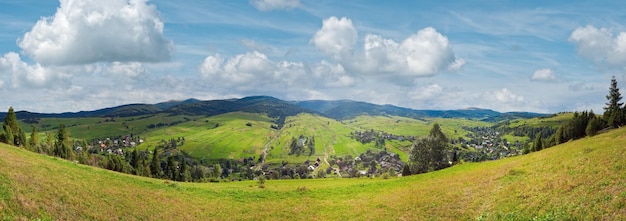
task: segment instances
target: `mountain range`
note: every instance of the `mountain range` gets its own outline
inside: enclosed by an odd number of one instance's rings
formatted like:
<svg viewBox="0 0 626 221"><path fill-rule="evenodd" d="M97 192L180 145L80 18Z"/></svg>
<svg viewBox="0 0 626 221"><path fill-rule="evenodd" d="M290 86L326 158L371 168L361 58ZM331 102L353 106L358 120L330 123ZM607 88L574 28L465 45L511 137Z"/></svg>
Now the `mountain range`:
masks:
<svg viewBox="0 0 626 221"><path fill-rule="evenodd" d="M391 105L381 105L358 101L346 100L337 100L331 101L323 100L287 101L268 96L251 96L238 99L205 100L191 99L179 101L170 101L153 104L129 104L90 111L55 113L37 113L26 111L16 111L17 119L46 118L52 117L59 118L96 117L124 117L163 113L174 115L202 115L209 116L238 111L254 113L264 113L273 118L282 118L302 113L310 113L317 114L338 120L350 119L360 115L383 116L389 115L407 117L417 119L428 117L449 118L463 118L494 122L511 119L540 117L548 114L525 112L509 112L503 113L488 109L472 108L453 110L419 110ZM0 117L4 118L7 112L2 112Z"/></svg>

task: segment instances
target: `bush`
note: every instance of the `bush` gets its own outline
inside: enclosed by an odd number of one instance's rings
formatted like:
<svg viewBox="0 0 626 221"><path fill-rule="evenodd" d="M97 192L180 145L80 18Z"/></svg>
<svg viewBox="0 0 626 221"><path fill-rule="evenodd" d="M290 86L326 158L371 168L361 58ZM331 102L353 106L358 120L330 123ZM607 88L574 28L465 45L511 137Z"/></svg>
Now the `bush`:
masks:
<svg viewBox="0 0 626 221"><path fill-rule="evenodd" d="M259 188L265 188L266 177L263 175L261 175L257 177L257 181Z"/></svg>
<svg viewBox="0 0 626 221"><path fill-rule="evenodd" d="M390 176L389 172L386 172L382 174L382 178L385 179L389 179L390 177Z"/></svg>

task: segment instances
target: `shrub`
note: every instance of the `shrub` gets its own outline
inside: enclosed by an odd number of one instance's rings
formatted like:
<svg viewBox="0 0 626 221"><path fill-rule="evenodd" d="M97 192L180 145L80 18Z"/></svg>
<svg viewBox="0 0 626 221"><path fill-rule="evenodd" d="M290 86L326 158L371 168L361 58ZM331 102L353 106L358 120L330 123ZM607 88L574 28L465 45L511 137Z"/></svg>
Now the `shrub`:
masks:
<svg viewBox="0 0 626 221"><path fill-rule="evenodd" d="M263 175L261 175L257 177L257 181L259 188L265 188L266 177Z"/></svg>
<svg viewBox="0 0 626 221"><path fill-rule="evenodd" d="M382 174L382 178L385 179L389 179L390 177L390 176L389 172L386 172Z"/></svg>

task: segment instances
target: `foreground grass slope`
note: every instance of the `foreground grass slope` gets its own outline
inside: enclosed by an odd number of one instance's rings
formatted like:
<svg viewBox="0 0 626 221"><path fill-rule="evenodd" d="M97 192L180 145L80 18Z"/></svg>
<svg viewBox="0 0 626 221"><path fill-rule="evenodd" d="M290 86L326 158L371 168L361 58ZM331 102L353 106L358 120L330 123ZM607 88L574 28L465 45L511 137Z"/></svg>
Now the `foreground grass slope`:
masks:
<svg viewBox="0 0 626 221"><path fill-rule="evenodd" d="M226 183L179 183L132 176L89 167L0 144L0 218L11 220L29 220L35 218L69 220L295 220L311 219L332 220L415 220L442 219L527 220L535 218L541 220L626 220L626 129L619 129L593 137L571 142L538 152L497 161L461 164L441 171L402 178L382 179L268 180L265 188L258 188L254 181Z"/></svg>

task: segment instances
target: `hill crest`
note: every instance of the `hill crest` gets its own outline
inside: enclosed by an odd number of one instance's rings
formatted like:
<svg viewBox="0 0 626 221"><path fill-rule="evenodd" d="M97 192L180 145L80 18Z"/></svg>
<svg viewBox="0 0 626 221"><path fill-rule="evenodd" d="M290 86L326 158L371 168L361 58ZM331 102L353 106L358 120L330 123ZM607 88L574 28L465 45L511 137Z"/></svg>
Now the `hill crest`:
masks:
<svg viewBox="0 0 626 221"><path fill-rule="evenodd" d="M250 96L241 98L209 100L200 100L192 98L178 101L174 100L152 104L129 104L89 111L57 113L35 113L27 111L20 111L16 112L18 119L45 118L51 117L60 118L91 117L124 117L145 115L161 113L167 113L173 115L199 115L212 116L229 112L240 111L255 113L264 113L272 117L283 117L290 116L300 113L313 113L339 120L351 119L360 115L384 116L389 115L406 117L418 119L428 117L473 119L494 122L509 119L538 117L548 115L546 114L523 112L512 112L502 113L488 109L483 109L474 107L454 110L419 110L387 104L381 105L361 101L345 100L322 100L288 101L269 96ZM0 111L0 117L4 117L6 113Z"/></svg>

